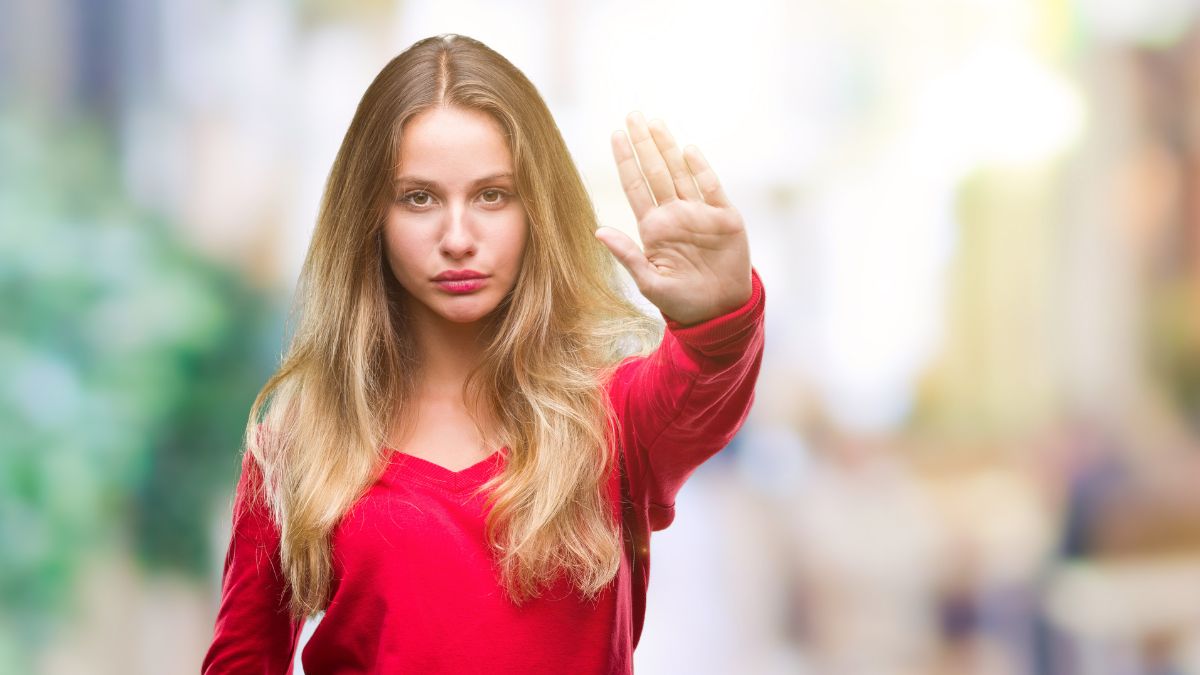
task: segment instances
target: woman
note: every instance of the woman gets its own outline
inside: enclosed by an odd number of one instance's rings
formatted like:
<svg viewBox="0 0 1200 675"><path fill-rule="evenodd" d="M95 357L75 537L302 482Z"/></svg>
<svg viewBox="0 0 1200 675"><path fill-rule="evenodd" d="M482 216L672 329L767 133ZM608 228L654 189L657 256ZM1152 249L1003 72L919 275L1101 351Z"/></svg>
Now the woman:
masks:
<svg viewBox="0 0 1200 675"><path fill-rule="evenodd" d="M596 227L595 213L559 132L536 88L512 64L477 40L447 34L421 40L387 64L366 91L334 162L297 292L297 326L282 365L261 391L250 412L214 639L202 665L205 673L288 672L305 618L324 612L300 657L306 673L630 673L644 613L650 532L670 525L675 494L692 471L727 443L748 414L762 355L764 291L750 260L745 228L698 149L679 149L664 126L633 113L611 140L621 180L638 222L644 250L618 231ZM641 293L662 312L663 323L644 316L624 297L614 257L628 270Z"/></svg>

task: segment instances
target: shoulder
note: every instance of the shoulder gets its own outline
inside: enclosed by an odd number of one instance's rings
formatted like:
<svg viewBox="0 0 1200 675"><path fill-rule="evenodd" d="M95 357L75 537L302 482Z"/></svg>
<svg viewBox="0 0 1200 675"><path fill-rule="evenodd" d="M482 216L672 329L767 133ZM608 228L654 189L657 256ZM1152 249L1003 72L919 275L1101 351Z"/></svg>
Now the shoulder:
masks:
<svg viewBox="0 0 1200 675"><path fill-rule="evenodd" d="M627 389L638 367L648 359L648 355L640 354L624 356L616 363L610 366L604 379L604 387L610 398L617 396Z"/></svg>
<svg viewBox="0 0 1200 675"><path fill-rule="evenodd" d="M279 435L271 432L270 427L261 422L247 429L243 440L240 461L240 472L237 489L239 499L253 503L264 503L267 499L267 476L276 474L277 470L272 465L272 458L277 457L280 450L277 446L280 440Z"/></svg>

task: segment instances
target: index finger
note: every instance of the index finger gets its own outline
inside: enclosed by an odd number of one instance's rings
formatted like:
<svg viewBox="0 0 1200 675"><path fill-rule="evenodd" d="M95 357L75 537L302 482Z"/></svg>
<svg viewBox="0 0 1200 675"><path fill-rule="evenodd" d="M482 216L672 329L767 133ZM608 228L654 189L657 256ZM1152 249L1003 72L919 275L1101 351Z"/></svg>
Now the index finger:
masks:
<svg viewBox="0 0 1200 675"><path fill-rule="evenodd" d="M611 138L613 155L616 161L621 184L638 222L642 220L645 213L655 206L653 197L636 161L631 143L624 131L615 131Z"/></svg>

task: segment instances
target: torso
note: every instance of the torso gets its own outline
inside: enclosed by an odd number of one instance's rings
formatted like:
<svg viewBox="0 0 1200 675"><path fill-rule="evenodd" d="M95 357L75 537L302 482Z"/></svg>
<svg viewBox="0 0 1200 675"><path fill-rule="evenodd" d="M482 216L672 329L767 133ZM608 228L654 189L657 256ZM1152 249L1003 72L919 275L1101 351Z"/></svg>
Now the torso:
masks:
<svg viewBox="0 0 1200 675"><path fill-rule="evenodd" d="M490 445L479 433L474 422L464 406L456 402L426 397L417 402L418 415L415 425L406 436L393 432L387 439L387 447L429 461L456 472L474 465L492 455L497 448Z"/></svg>

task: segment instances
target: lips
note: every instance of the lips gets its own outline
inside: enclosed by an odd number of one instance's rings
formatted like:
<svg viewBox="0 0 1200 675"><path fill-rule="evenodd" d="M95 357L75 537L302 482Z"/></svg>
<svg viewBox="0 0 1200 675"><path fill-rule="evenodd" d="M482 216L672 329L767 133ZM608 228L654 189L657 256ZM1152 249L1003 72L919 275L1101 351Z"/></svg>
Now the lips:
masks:
<svg viewBox="0 0 1200 675"><path fill-rule="evenodd" d="M473 270L446 270L433 278L433 281L451 281L486 278L486 274Z"/></svg>

